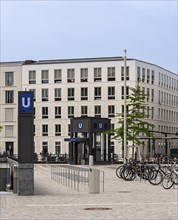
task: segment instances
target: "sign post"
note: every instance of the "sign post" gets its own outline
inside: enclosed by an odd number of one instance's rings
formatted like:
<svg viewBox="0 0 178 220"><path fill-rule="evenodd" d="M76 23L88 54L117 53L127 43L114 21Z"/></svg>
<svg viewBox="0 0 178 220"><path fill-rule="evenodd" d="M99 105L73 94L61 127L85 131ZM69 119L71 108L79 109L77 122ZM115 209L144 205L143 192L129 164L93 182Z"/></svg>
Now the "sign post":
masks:
<svg viewBox="0 0 178 220"><path fill-rule="evenodd" d="M18 164L19 162L18 169L18 189L17 193L20 195L30 195L34 194L34 141L34 115L33 92L25 91L20 91L18 96L19 100L18 122Z"/></svg>

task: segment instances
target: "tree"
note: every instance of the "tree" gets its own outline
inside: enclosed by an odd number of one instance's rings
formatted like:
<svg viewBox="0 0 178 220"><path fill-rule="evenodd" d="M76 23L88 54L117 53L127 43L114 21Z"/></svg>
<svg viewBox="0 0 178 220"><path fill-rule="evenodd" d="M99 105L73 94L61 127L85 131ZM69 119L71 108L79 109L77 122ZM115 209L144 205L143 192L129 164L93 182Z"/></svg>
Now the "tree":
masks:
<svg viewBox="0 0 178 220"><path fill-rule="evenodd" d="M127 141L133 142L132 143L132 158L134 155L134 150L136 146L140 146L142 143L140 139L141 136L152 137L153 137L153 134L149 131L153 129L154 125L153 124L148 122L149 112L150 109L148 105L145 101L146 97L150 95L149 94L145 94L141 89L138 82L135 88L130 88L128 89L132 92L131 93L128 97L127 102L127 112L126 116L127 126ZM110 133L114 133L114 135L111 139L117 139L118 141L123 143L124 137L124 112L117 114L119 118L118 124L119 122L120 126L120 127L109 131Z"/></svg>

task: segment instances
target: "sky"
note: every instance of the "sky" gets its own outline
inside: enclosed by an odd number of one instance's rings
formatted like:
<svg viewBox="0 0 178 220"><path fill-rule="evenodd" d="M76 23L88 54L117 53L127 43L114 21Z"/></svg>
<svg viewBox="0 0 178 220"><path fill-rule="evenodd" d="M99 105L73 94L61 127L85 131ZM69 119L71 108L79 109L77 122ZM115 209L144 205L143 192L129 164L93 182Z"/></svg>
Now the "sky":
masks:
<svg viewBox="0 0 178 220"><path fill-rule="evenodd" d="M82 1L68 0L63 1L57 0L40 1L34 0L0 0L0 61L18 61L30 59L35 60L65 59L78 58L110 57L115 56L124 56L124 50L127 49L127 57L141 60L155 64L178 74L178 0L117 0L100 1L94 0L80 0Z"/></svg>

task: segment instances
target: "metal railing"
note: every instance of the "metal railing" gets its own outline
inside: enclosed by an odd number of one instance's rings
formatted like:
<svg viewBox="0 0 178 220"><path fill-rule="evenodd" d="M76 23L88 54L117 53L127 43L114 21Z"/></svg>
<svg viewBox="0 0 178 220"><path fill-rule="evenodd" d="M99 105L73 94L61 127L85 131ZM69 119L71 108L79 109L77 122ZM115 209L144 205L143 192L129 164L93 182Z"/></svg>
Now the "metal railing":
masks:
<svg viewBox="0 0 178 220"><path fill-rule="evenodd" d="M80 185L88 186L89 184L89 168L78 167L69 165L55 165L51 167L51 179L59 183L65 185L63 186L69 187L79 192L80 188Z"/></svg>
<svg viewBox="0 0 178 220"><path fill-rule="evenodd" d="M88 190L91 181L93 181L90 177L90 172L94 172L93 168L82 167L69 165L54 165L52 166L51 167L51 179L57 182L58 183L62 184L67 187L69 187L75 190L79 191L84 188L82 186L87 187ZM103 193L104 191L104 171L99 171L101 176L98 181L99 186L102 182Z"/></svg>

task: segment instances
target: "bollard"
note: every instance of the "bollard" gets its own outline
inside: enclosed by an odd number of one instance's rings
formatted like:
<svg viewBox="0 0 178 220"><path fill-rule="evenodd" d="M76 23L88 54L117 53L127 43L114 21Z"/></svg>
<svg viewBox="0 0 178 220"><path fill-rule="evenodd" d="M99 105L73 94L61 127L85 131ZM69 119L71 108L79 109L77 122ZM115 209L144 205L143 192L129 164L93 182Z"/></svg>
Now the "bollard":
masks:
<svg viewBox="0 0 178 220"><path fill-rule="evenodd" d="M89 174L89 193L93 193L95 194L100 193L100 170L95 169L91 169L90 167Z"/></svg>
<svg viewBox="0 0 178 220"><path fill-rule="evenodd" d="M93 155L89 155L89 166L92 166L93 164Z"/></svg>
<svg viewBox="0 0 178 220"><path fill-rule="evenodd" d="M14 165L13 170L13 193L17 193L17 180L18 182L17 173L18 169L16 165Z"/></svg>

